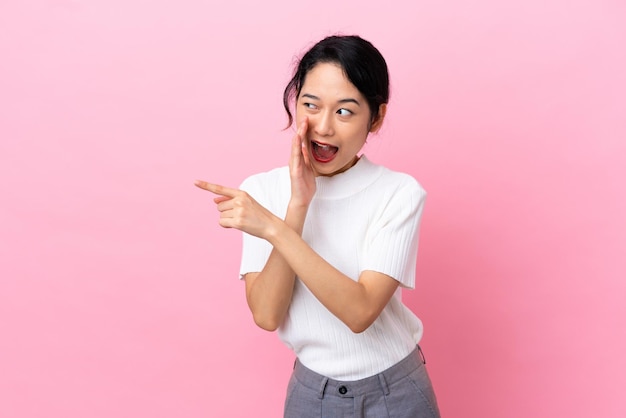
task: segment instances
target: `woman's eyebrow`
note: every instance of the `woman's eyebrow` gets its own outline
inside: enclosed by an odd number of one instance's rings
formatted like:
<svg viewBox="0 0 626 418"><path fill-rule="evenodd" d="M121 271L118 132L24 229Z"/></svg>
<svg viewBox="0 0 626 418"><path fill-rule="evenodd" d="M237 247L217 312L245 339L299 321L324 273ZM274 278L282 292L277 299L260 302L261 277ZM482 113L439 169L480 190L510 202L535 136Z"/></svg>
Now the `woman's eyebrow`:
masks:
<svg viewBox="0 0 626 418"><path fill-rule="evenodd" d="M340 103L353 103L357 105L358 106L360 106L360 104L356 99L350 98L345 98L347 99L342 99L337 102Z"/></svg>
<svg viewBox="0 0 626 418"><path fill-rule="evenodd" d="M344 99L338 100L338 103L353 103L357 105L358 106L360 106L360 104L356 99L350 98L346 98ZM321 100L320 98L312 94L306 93L305 93L300 97L307 98L314 100Z"/></svg>

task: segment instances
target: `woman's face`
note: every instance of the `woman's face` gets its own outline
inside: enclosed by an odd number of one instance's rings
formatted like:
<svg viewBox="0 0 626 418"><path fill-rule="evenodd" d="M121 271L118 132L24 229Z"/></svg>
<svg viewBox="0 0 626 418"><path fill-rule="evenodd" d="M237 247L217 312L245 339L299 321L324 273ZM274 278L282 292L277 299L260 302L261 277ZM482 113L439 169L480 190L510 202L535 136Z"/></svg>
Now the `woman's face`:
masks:
<svg viewBox="0 0 626 418"><path fill-rule="evenodd" d="M343 172L353 166L358 159L357 154L365 143L369 132L377 130L384 116L384 108L375 122L370 125L371 112L368 103L360 92L346 77L341 67L333 63L319 63L308 72L296 103L296 122L298 127L304 117L308 118L308 129L305 137L309 142L312 166L319 175L330 176Z"/></svg>

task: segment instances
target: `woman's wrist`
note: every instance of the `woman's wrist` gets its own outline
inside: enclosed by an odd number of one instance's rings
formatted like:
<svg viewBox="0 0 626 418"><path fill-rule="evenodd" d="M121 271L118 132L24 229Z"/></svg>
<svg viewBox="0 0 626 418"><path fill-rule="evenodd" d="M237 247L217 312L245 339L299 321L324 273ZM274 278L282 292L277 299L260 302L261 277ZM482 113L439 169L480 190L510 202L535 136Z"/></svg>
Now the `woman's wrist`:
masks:
<svg viewBox="0 0 626 418"><path fill-rule="evenodd" d="M288 205L286 215L284 220L286 225L295 231L300 235L301 234L308 210L308 204L304 204L299 202L290 201Z"/></svg>
<svg viewBox="0 0 626 418"><path fill-rule="evenodd" d="M302 212L306 213L308 211L309 203L311 202L307 202L299 201L293 198L289 201L288 206L288 211L295 211Z"/></svg>
<svg viewBox="0 0 626 418"><path fill-rule="evenodd" d="M270 226L267 228L265 237L263 238L273 245L277 237L279 237L289 231L289 230L294 231L294 226L290 225L288 219L282 220L277 218L275 222L272 222Z"/></svg>

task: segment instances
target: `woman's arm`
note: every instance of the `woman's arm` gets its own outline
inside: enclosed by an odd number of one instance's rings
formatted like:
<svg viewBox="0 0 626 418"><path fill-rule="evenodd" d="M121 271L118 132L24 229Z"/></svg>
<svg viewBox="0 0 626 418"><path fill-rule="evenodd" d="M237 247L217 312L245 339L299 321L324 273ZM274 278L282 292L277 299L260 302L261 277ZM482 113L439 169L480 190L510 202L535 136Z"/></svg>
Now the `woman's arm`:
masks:
<svg viewBox="0 0 626 418"><path fill-rule="evenodd" d="M273 249L264 267L261 272L248 273L244 277L246 285L246 299L256 324L265 330L274 331L282 323L291 301L295 278L295 273L279 252ZM300 125L296 134L292 140L290 162L291 197L283 224L299 236L301 236L309 205L315 193L315 175L309 162L309 151L305 148L308 142L304 140L308 126L308 120L305 118ZM251 211L262 209L265 221L281 221L243 192L236 196L221 195L215 199L224 219L232 213ZM205 182L196 182L198 186L212 191ZM249 232L244 229L238 227L244 232Z"/></svg>
<svg viewBox="0 0 626 418"><path fill-rule="evenodd" d="M244 276L246 287L246 299L256 324L263 329L270 331L276 330L283 320L287 312L292 296L295 278L294 271L277 250L273 249L262 271L258 273L249 273ZM307 208L288 208L284 224L297 234L301 234Z"/></svg>
<svg viewBox="0 0 626 418"><path fill-rule="evenodd" d="M315 252L300 236L301 229L296 231L286 222L274 215L258 203L244 191L204 182L196 182L197 186L219 195L216 199L220 213L220 225L227 228L235 228L268 241L274 248L272 262L268 261L263 272L251 277L251 283L246 286L252 288L251 308L253 313L264 304L273 307L267 329L280 324L290 301L293 284L292 274L296 274L323 305L343 322L354 332L362 332L371 325L391 298L398 285L395 279L384 274L372 271L364 271L356 282L336 269ZM287 265L293 273L284 276L279 284L270 282L280 280L265 274L269 271L286 273ZM269 302L263 298L273 295ZM282 317L276 314L282 311Z"/></svg>
<svg viewBox="0 0 626 418"><path fill-rule="evenodd" d="M285 225L277 223L266 238L282 256L306 286L324 306L351 329L355 333L363 332L374 322L391 298L398 286L399 282L390 276L374 271L363 271L356 282L335 268L314 251L302 238Z"/></svg>

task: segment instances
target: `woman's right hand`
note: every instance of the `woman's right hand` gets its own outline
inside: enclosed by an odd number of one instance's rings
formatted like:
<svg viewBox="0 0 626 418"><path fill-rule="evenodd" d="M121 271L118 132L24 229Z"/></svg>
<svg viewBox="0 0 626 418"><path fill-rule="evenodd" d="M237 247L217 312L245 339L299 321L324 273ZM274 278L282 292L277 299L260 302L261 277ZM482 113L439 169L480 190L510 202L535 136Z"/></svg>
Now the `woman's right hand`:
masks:
<svg viewBox="0 0 626 418"><path fill-rule="evenodd" d="M296 134L292 140L291 153L289 165L291 184L291 202L289 203L302 207L308 207L316 191L316 183L315 181L316 173L311 164L310 157L310 145L306 135L308 127L308 119L304 118L298 127Z"/></svg>

